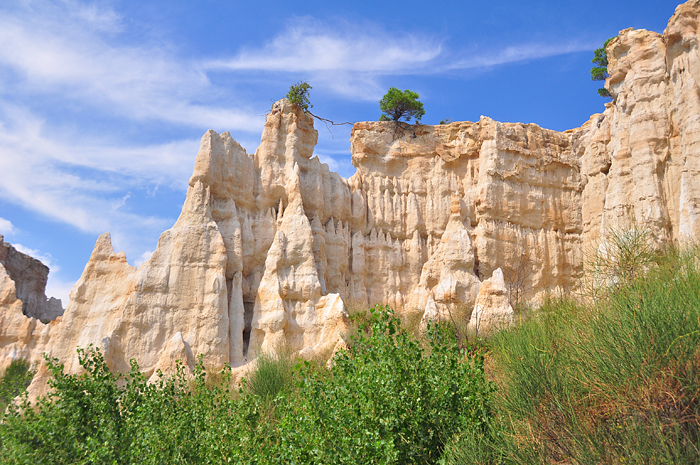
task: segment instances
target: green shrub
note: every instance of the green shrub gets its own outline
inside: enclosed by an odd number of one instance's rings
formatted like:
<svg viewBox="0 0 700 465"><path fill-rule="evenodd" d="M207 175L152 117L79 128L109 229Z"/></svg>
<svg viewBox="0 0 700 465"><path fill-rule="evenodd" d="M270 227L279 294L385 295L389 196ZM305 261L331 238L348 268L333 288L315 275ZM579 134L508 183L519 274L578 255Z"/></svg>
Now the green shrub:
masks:
<svg viewBox="0 0 700 465"><path fill-rule="evenodd" d="M290 103L305 112L309 112L309 108L313 108L313 106L310 102L309 93L312 87L306 80L300 81L290 86L289 91L286 96Z"/></svg>
<svg viewBox="0 0 700 465"><path fill-rule="evenodd" d="M180 363L176 375L168 379L160 374L155 383L150 383L132 360L131 371L124 376L110 372L99 349L78 350L84 374L68 375L56 359L46 359L51 375L51 394L31 406L25 397L21 406L10 406L6 420L0 423L0 453L3 463L75 463L146 464L255 463L260 464L305 463L437 463L445 441L457 434L483 434L489 430L491 385L484 379L483 358L464 359L450 332L439 326L429 326L426 348L409 336L389 309L375 308L370 332L360 332L350 351L340 352L329 370L306 361L295 372L297 387L289 389L289 357L263 355L248 387L232 393L230 369L225 369L214 383L208 380L200 359L191 377Z"/></svg>
<svg viewBox="0 0 700 465"><path fill-rule="evenodd" d="M290 437L294 447L306 452L301 463L437 463L446 439L459 432L484 430L489 423L491 386L484 377L482 358L465 359L457 346L453 335L446 327L430 325L427 332L428 347L424 348L401 327L400 321L390 309L377 306L371 312L376 317L369 336L360 330L350 350L337 353L329 376L321 377L302 369L303 380L300 385L299 414L293 419L300 434Z"/></svg>
<svg viewBox="0 0 700 465"><path fill-rule="evenodd" d="M2 377L0 377L0 417L7 406L13 399L21 394L29 385L35 373L31 368L30 363L25 359L14 359L6 369Z"/></svg>

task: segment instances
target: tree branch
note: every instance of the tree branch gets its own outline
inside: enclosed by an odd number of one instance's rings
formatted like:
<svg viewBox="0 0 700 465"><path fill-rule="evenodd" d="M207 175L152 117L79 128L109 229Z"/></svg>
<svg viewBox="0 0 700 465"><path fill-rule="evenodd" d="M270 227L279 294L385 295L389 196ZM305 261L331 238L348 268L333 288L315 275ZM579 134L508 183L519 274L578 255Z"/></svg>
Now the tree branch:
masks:
<svg viewBox="0 0 700 465"><path fill-rule="evenodd" d="M355 124L351 122L347 122L337 123L331 120L317 116L310 111L308 110L304 110L313 117L323 122L331 135L333 140L334 140L334 136L328 124L330 123L332 126L339 125L351 125Z"/></svg>

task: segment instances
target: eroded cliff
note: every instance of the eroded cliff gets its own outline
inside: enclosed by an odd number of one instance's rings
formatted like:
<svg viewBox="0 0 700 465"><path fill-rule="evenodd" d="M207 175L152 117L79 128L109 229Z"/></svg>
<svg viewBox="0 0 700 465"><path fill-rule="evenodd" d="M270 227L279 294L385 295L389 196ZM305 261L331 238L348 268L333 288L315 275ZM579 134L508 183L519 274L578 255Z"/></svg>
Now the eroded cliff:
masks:
<svg viewBox="0 0 700 465"><path fill-rule="evenodd" d="M75 346L100 345L110 366L124 371L133 357L148 375L171 368L177 358L192 367L198 354L210 368L242 367L258 352L284 344L303 357L328 357L348 325L346 305L391 304L398 312L438 318L456 309L474 309L470 328L483 334L512 321L514 297L536 300L548 293L574 290L582 273L584 252L604 241L608 230L636 225L649 229L657 241L698 237L700 192L700 87L700 61L697 42L700 0L693 0L679 6L663 35L642 30L624 30L608 47L610 78L606 84L614 98L602 114L593 115L582 127L561 133L530 124L496 122L484 116L477 122L397 128L390 122L355 123L351 138L355 175L345 180L312 155L318 137L311 117L282 100L271 106L257 151L250 155L227 133L207 132L202 139L182 212L174 227L162 234L152 258L136 270L112 249L108 234L100 237L63 317L47 326L25 315L12 276L0 269L0 368L18 355L39 362L43 351L64 360L69 370L78 370ZM33 393L42 393L46 375L42 370L32 385Z"/></svg>

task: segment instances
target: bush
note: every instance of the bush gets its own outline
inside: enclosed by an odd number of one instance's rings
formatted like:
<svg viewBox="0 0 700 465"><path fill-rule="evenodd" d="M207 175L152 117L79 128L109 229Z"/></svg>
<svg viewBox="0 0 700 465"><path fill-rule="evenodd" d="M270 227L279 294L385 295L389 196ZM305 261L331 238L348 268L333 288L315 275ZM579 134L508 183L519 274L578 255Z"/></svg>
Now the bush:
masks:
<svg viewBox="0 0 700 465"><path fill-rule="evenodd" d="M606 239L599 245L598 249L589 254L586 265L586 276L589 295L593 297L601 293L605 294L617 287L627 285L638 277L645 274L656 262L659 255L653 243L651 233L645 229L634 227L630 229L611 229L606 232Z"/></svg>
<svg viewBox="0 0 700 465"><path fill-rule="evenodd" d="M35 373L31 368L30 363L25 359L16 359L11 362L0 379L0 417L5 410L7 406L13 399L21 394L29 385Z"/></svg>
<svg viewBox="0 0 700 465"><path fill-rule="evenodd" d="M269 402L281 394L288 394L293 385L293 370L294 366L289 351L285 348L279 348L276 352L272 353L264 352L260 352L255 359L255 365L253 369L250 373L246 385L247 390L251 395L259 397L265 402Z"/></svg>
<svg viewBox="0 0 700 465"><path fill-rule="evenodd" d="M295 439L295 446L307 452L301 463L436 463L442 453L444 441L455 433L485 430L490 420L490 397L493 387L485 380L482 358L465 359L457 346L453 335L446 327L430 325L427 331L428 346L424 348L401 327L400 321L390 309L377 306L371 313L377 317L368 336L360 330L350 350L337 353L329 376L320 377L302 370L303 377L300 387L300 414L295 418L298 430L305 432Z"/></svg>
<svg viewBox="0 0 700 465"><path fill-rule="evenodd" d="M25 400L19 408L11 405L5 421L0 424L0 455L4 463L108 463L112 464L231 463L275 464L280 463L437 463L445 441L455 434L481 434L489 430L491 385L484 378L482 358L465 359L455 345L453 335L440 326L430 326L426 348L409 336L389 309L376 308L370 333L360 332L351 350L339 353L330 370L305 361L295 372L296 388L289 388L288 361L284 357L261 355L263 363L258 365L248 388L232 393L230 371L225 368L218 383L209 383L200 360L191 378L180 364L174 378L162 377L150 385L132 360L132 370L124 376L111 373L98 349L79 350L79 360L86 373L68 376L55 359L47 359L53 391L33 407Z"/></svg>
<svg viewBox="0 0 700 465"><path fill-rule="evenodd" d="M309 112L309 108L313 108L309 99L309 92L313 87L306 81L301 81L291 86L286 96L289 101L295 106L305 112Z"/></svg>

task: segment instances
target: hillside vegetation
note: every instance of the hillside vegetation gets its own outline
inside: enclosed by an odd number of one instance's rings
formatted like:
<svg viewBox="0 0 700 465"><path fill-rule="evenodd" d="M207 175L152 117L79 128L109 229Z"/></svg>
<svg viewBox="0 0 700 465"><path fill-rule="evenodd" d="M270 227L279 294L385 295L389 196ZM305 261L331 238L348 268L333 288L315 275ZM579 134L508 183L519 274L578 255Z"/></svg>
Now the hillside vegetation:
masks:
<svg viewBox="0 0 700 465"><path fill-rule="evenodd" d="M497 420L491 423L494 427L485 436L462 434L447 447L447 463L566 463L589 464L622 463L700 463L700 258L697 247L673 248L653 255L642 245L638 234L619 235L615 237L615 252L606 263L605 272L616 271L606 293L596 293L596 303L585 305L571 299L552 300L537 311L531 319L510 330L502 332L490 341L489 370L498 386L494 401ZM592 268L600 270L600 260L595 260Z"/></svg>
<svg viewBox="0 0 700 465"><path fill-rule="evenodd" d="M4 463L139 463L156 464L189 463L459 464L470 463L697 463L700 459L700 259L697 247L671 248L660 254L637 246L618 248L602 281L606 291L577 300L564 298L551 300L516 327L502 332L489 341L468 347L458 344L449 325L430 325L423 337L413 338L389 308L376 307L364 320L366 327L355 330L346 350L337 353L330 368L318 363L293 361L282 348L277 354L260 354L256 368L241 387L233 389L229 371L208 375L199 364L192 379L181 366L177 376L149 384L134 362L130 374L111 374L100 352L92 347L80 352L84 375L67 375L57 360L47 360L52 377L53 394L31 406L25 400L8 408L0 425L0 460ZM619 237L618 244L629 244L629 237ZM625 273L631 262L636 272Z"/></svg>

